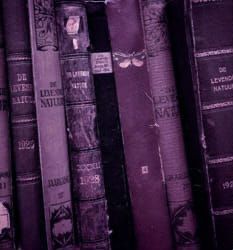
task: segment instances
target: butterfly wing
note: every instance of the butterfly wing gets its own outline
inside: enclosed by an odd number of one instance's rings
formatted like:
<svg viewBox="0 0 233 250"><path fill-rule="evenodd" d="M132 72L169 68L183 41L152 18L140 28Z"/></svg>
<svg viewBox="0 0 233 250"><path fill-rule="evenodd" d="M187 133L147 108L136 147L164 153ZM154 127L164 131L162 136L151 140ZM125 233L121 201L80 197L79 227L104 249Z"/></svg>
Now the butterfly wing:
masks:
<svg viewBox="0 0 233 250"><path fill-rule="evenodd" d="M131 60L129 59L124 59L123 61L119 63L119 66L122 68L128 68L131 64Z"/></svg>
<svg viewBox="0 0 233 250"><path fill-rule="evenodd" d="M137 67L139 67L143 66L144 62L143 60L140 60L136 58L133 58L132 60L132 64Z"/></svg>
<svg viewBox="0 0 233 250"><path fill-rule="evenodd" d="M137 67L139 67L143 66L144 62L144 61L146 57L145 51L143 49L143 51L136 53L135 54L132 60L132 64Z"/></svg>
<svg viewBox="0 0 233 250"><path fill-rule="evenodd" d="M121 68L126 68L130 66L131 65L131 61L130 57L126 54L125 54L119 52L115 52L117 53L113 53L113 60L116 61Z"/></svg>

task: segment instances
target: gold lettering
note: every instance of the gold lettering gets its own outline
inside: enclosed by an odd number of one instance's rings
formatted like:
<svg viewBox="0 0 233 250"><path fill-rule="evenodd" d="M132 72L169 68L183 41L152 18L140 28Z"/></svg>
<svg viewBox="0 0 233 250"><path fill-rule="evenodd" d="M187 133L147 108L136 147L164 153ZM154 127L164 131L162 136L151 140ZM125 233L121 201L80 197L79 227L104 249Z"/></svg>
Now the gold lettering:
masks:
<svg viewBox="0 0 233 250"><path fill-rule="evenodd" d="M57 106L62 106L64 105L64 101L63 97L56 97L58 98L53 98L41 99L41 107L44 108L52 107Z"/></svg>
<svg viewBox="0 0 233 250"><path fill-rule="evenodd" d="M18 149L21 150L33 150L35 149L35 145L34 140L25 140L27 139L18 141Z"/></svg>
<svg viewBox="0 0 233 250"><path fill-rule="evenodd" d="M12 104L33 104L35 102L33 97L31 96L18 96L16 97L12 97Z"/></svg>
<svg viewBox="0 0 233 250"><path fill-rule="evenodd" d="M13 84L15 85L11 85L11 92L14 93L22 92L31 91L33 90L33 88L32 84Z"/></svg>
<svg viewBox="0 0 233 250"><path fill-rule="evenodd" d="M67 77L71 78L84 77L89 77L90 73L89 71L69 71L65 74L67 74Z"/></svg>
<svg viewBox="0 0 233 250"><path fill-rule="evenodd" d="M25 73L18 73L17 76L17 81L19 82L23 81L27 81L27 74Z"/></svg>

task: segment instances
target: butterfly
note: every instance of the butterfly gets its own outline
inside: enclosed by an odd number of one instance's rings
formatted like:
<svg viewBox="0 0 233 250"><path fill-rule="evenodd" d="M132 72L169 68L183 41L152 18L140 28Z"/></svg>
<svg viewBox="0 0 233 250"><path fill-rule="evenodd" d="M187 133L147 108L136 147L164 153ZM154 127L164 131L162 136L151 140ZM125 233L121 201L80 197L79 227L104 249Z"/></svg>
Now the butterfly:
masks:
<svg viewBox="0 0 233 250"><path fill-rule="evenodd" d="M139 52L134 52L130 54L125 54L121 52L114 52L113 55L113 60L116 61L121 68L128 68L130 66L134 66L139 67L143 66L145 58L146 58L146 53L144 49L143 51Z"/></svg>

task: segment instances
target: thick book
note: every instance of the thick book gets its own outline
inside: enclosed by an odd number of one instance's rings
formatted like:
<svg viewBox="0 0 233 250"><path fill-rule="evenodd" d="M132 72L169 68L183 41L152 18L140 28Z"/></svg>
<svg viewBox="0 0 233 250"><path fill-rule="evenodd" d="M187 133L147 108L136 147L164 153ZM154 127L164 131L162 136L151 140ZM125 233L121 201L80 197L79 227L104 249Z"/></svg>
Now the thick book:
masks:
<svg viewBox="0 0 233 250"><path fill-rule="evenodd" d="M199 245L197 235L197 224L194 209L191 185L189 174L184 142L179 104L176 87L172 57L168 32L166 6L166 1L156 0L140 0L144 28L145 40L147 51L150 71L149 71L152 94L155 108L155 114L159 127L159 140L164 171L167 189L168 203L170 211L171 221L175 241L176 249L199 249Z"/></svg>
<svg viewBox="0 0 233 250"><path fill-rule="evenodd" d="M182 84L192 86L192 92L195 98L197 123L199 133L198 135L200 143L199 151L202 155L203 168L205 172L205 178L213 226L215 247L210 248L224 250L233 248L233 240L231 236L233 222L233 207L232 196L233 192L231 187L232 175L233 153L232 117L233 113L233 38L232 28L233 20L233 4L232 0L214 1L186 0L188 1L178 1L177 4L171 4L171 17L173 18L171 27L178 33L174 42L180 41L179 46L187 47L187 51L186 55L176 55L188 63L180 70L180 75L185 74L185 72L190 71L190 78L184 76ZM185 37L182 42L181 18L185 24ZM209 238L207 230L205 238ZM178 62L180 67L179 59L173 58ZM180 13L179 17L174 12ZM207 242L210 246L211 241Z"/></svg>
<svg viewBox="0 0 233 250"><path fill-rule="evenodd" d="M59 56L56 27L54 4L52 0L43 1L39 0L28 0L31 46L32 51L33 73L35 98L36 104L40 157L42 179L44 206L45 220L48 250L72 248L74 243L72 207L71 200L71 193L68 152L65 118L64 101L64 97L61 79L61 74L59 62Z"/></svg>
<svg viewBox="0 0 233 250"><path fill-rule="evenodd" d="M75 214L80 245L81 249L101 249L106 250L110 249L108 221L107 200L106 202L100 146L96 114L96 107L94 85L91 71L89 47L89 38L86 11L85 7L81 1L62 1L56 0L56 14L60 55L60 59L62 71L62 78L65 95L65 99L67 122L69 136L70 154L73 186Z"/></svg>
<svg viewBox="0 0 233 250"><path fill-rule="evenodd" d="M14 166L16 189L15 187L17 201L16 208L18 239L18 245L25 250L35 249L42 250L45 246L44 242L43 203L41 181L39 156L36 119L34 94L33 91L32 65L30 51L29 25L27 11L27 2L24 0L17 0L15 1L2 1L5 36L5 43L7 60L9 89L10 90L11 112L12 144L14 161L13 162ZM30 237L27 236L30 231Z"/></svg>
<svg viewBox="0 0 233 250"><path fill-rule="evenodd" d="M88 22L90 38L91 57L92 71L94 79L96 97L97 111L97 117L100 135L102 157L104 176L106 191L106 195L108 202L108 207L109 221L111 232L111 245L113 250L134 250L134 233L131 208L130 204L125 165L123 146L119 116L118 103L116 94L115 81L112 65L112 61L111 46L109 36L107 20L104 1L88 1L86 7L87 5Z"/></svg>
<svg viewBox="0 0 233 250"><path fill-rule="evenodd" d="M3 43L2 20L0 18L0 157L1 161L0 168L0 227L0 249L13 250L15 245L14 242L14 234L12 217L13 213L12 179L11 163L10 140L9 115L9 109L8 92L6 76L5 59Z"/></svg>
<svg viewBox="0 0 233 250"><path fill-rule="evenodd" d="M157 124L154 115L153 102L150 89L146 56L145 46L143 38L143 32L138 1L133 0L121 1L108 1L106 6L113 56L114 68L120 116L123 138L129 189L131 200L135 231L136 241L136 245L135 249L142 250L154 250L157 246L162 250L172 249L172 241L168 209L167 207L165 187L163 175L163 170L161 166L161 157L158 142L158 133Z"/></svg>

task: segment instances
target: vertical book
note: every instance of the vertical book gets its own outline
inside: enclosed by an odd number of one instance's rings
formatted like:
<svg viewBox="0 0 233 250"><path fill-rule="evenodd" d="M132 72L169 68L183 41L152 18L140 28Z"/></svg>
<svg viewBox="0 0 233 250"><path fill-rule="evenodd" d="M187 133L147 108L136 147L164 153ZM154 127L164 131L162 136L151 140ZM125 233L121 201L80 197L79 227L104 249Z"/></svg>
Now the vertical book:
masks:
<svg viewBox="0 0 233 250"><path fill-rule="evenodd" d="M232 117L233 113L233 90L232 86L233 82L233 34L232 30L233 20L233 0L213 1L208 1L204 3L198 0L186 1L187 30L188 34L192 34L191 40L192 44L189 49L193 63L193 67L192 72L197 95L196 97L198 110L200 113L200 137L202 144L202 150L204 157L204 165L206 169L206 175L210 198L210 204L216 240L216 245L219 250L232 249L233 245L233 240L231 236L233 229L233 203L231 198L233 191L231 186L233 175L232 176L233 156L233 136L232 131L233 121Z"/></svg>
<svg viewBox="0 0 233 250"><path fill-rule="evenodd" d="M43 191L45 219L48 249L65 249L72 248L74 243L72 207L71 206L71 195L68 150L65 119L64 101L59 60L59 55L56 28L55 14L54 5L52 0L28 0L32 55L34 83L34 88L36 104L38 131L40 147L40 155Z"/></svg>
<svg viewBox="0 0 233 250"><path fill-rule="evenodd" d="M153 101L151 95L149 83L146 55L138 1L132 0L118 0L116 1L108 1L106 8L113 55L114 69L120 116L124 145L127 172L133 215L137 244L135 249L142 250L153 250L158 246L163 250L172 249L172 241L169 217L166 200L166 197L160 153L158 143L158 131L156 127L156 122L154 118Z"/></svg>
<svg viewBox="0 0 233 250"><path fill-rule="evenodd" d="M90 67L90 59L88 50L89 46L89 38L86 11L85 7L81 1L60 1L56 0L56 6L57 22L61 64L63 85L65 93L65 98L67 122L69 136L70 152L74 198L74 202L81 250L101 249L108 250L110 249L107 208L107 202L105 196L105 192L102 165L100 146L98 135L94 85Z"/></svg>
<svg viewBox="0 0 233 250"><path fill-rule="evenodd" d="M6 53L7 57L9 87L10 91L11 109L12 142L14 161L14 167L16 179L16 192L17 202L16 206L17 210L16 212L18 224L17 228L19 233L19 246L26 250L33 249L43 249L44 245L43 214L43 205L39 156L37 130L34 95L33 90L32 66L30 50L29 25L26 5L28 4L25 0L7 1L2 1L5 36ZM27 237L30 231L30 238ZM26 216L28 212L31 216Z"/></svg>
<svg viewBox="0 0 233 250"><path fill-rule="evenodd" d="M172 227L175 240L176 249L199 249L197 237L197 225L195 216L192 196L191 183L189 177L188 166L187 162L182 129L179 106L171 54L166 12L166 1L156 0L140 0L144 25L145 41L147 49L149 65L149 71L152 94L155 107L155 114L159 127L160 134L159 139L167 189L168 200Z"/></svg>
<svg viewBox="0 0 233 250"><path fill-rule="evenodd" d="M1 18L0 23L0 157L1 161L0 168L0 226L0 249L13 250L14 248L13 227L12 214L13 204L11 170L11 161L10 144L9 121L9 110L8 93L7 82L5 72L5 60L3 43L2 20Z"/></svg>
<svg viewBox="0 0 233 250"><path fill-rule="evenodd" d="M123 146L119 116L118 103L116 94L115 81L112 65L112 61L111 46L109 36L107 19L105 11L105 5L104 1L93 1L89 0L87 4L88 21L90 38L92 72L94 79L97 108L97 116L100 134L101 147L103 167L106 191L106 196L108 201L109 221L111 232L111 243L113 250L134 250L134 234L131 209L128 189L124 155Z"/></svg>
<svg viewBox="0 0 233 250"><path fill-rule="evenodd" d="M233 113L233 80L232 76L233 72L233 34L232 30L233 18L233 0L213 1L187 0L183 2L183 17L185 24L185 42L187 49L188 64L183 66L190 68L191 74L191 79L186 78L182 85L192 85L192 91L195 97L197 123L199 130L200 151L202 156L206 179L206 186L209 196L210 211L212 218L214 232L215 244L214 248L223 250L232 249L233 245L232 233L233 229L232 225L233 217L232 187L233 145L233 136L232 131L233 121L232 117ZM177 27L176 31L179 32L180 26L177 22ZM182 68L182 73L187 72L186 68Z"/></svg>

